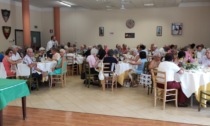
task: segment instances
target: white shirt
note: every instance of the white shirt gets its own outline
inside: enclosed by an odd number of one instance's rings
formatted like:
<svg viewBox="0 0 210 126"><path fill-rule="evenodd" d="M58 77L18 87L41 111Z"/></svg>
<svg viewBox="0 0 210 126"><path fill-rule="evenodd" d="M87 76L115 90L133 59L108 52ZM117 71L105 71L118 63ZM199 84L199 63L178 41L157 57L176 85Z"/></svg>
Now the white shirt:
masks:
<svg viewBox="0 0 210 126"><path fill-rule="evenodd" d="M166 72L166 79L167 83L169 81L174 81L175 72L176 73L181 69L173 62L163 61L165 62L161 62L158 67L158 71Z"/></svg>
<svg viewBox="0 0 210 126"><path fill-rule="evenodd" d="M210 66L210 59L209 59L205 56L203 56L199 61L199 63L203 65L205 67L206 67Z"/></svg>
<svg viewBox="0 0 210 126"><path fill-rule="evenodd" d="M46 50L47 51L48 51L52 48L55 43L53 40L51 40L47 43Z"/></svg>
<svg viewBox="0 0 210 126"><path fill-rule="evenodd" d="M14 52L10 58L11 60L16 61L20 59L22 59L19 54L19 53L14 54Z"/></svg>
<svg viewBox="0 0 210 126"><path fill-rule="evenodd" d="M23 58L23 63L26 63L24 64L29 65L33 63L33 62L32 58L27 55ZM32 68L32 73L36 73L35 67Z"/></svg>
<svg viewBox="0 0 210 126"><path fill-rule="evenodd" d="M59 53L55 53L52 58L53 60L57 60L58 61L61 57Z"/></svg>

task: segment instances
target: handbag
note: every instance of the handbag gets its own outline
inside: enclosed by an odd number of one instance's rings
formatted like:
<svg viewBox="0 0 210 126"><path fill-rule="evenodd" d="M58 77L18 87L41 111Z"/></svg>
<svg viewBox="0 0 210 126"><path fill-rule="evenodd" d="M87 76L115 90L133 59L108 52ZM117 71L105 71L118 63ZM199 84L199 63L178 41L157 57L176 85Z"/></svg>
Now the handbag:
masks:
<svg viewBox="0 0 210 126"><path fill-rule="evenodd" d="M103 67L104 67L103 64L103 60L102 62L101 69L98 76L99 78L99 80L104 80Z"/></svg>

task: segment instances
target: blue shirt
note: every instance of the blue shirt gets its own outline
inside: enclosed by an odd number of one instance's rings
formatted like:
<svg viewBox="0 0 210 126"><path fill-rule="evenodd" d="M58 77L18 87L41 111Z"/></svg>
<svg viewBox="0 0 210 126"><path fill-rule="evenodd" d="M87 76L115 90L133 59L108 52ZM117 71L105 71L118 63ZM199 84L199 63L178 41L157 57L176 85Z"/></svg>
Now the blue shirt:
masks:
<svg viewBox="0 0 210 126"><path fill-rule="evenodd" d="M147 62L147 61L146 57L145 59L138 59L141 61L141 65L140 63L137 68L134 72L138 74L139 74L143 73L145 62Z"/></svg>
<svg viewBox="0 0 210 126"><path fill-rule="evenodd" d="M4 57L4 55L0 53L0 61L1 63Z"/></svg>

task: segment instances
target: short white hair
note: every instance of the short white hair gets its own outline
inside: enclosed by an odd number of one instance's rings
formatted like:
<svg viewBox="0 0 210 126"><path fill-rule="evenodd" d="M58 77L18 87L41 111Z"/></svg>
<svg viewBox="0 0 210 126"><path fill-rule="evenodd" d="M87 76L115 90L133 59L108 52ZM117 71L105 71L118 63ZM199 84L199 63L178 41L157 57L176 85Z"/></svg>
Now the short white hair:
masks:
<svg viewBox="0 0 210 126"><path fill-rule="evenodd" d="M91 51L91 55L96 54L97 56L98 52L98 49L94 48L92 48Z"/></svg>
<svg viewBox="0 0 210 126"><path fill-rule="evenodd" d="M157 56L155 57L161 57L161 56L160 52L155 52L153 55L153 57Z"/></svg>
<svg viewBox="0 0 210 126"><path fill-rule="evenodd" d="M39 50L40 51L45 51L45 48L44 47L40 47Z"/></svg>
<svg viewBox="0 0 210 126"><path fill-rule="evenodd" d="M66 51L64 49L60 49L60 52L65 53Z"/></svg>
<svg viewBox="0 0 210 126"><path fill-rule="evenodd" d="M34 52L33 51L33 49L31 48L27 48L27 53L30 51Z"/></svg>
<svg viewBox="0 0 210 126"><path fill-rule="evenodd" d="M137 54L138 54L138 50L135 48L134 47L131 51Z"/></svg>

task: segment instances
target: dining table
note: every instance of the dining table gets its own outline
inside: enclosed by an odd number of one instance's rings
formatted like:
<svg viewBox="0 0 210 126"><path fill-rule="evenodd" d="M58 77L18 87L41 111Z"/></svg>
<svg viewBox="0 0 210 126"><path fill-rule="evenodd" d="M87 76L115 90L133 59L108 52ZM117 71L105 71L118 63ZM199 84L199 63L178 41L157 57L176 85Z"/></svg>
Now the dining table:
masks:
<svg viewBox="0 0 210 126"><path fill-rule="evenodd" d="M3 110L8 104L10 102L19 98L23 99L22 100L22 110L23 118L25 121L26 115L26 96L30 95L30 93L27 85L25 80L9 79L0 79L0 126L3 126Z"/></svg>
<svg viewBox="0 0 210 126"><path fill-rule="evenodd" d="M189 98L194 92L196 97L197 101L200 101L200 91L210 91L210 68L204 68L202 69L188 70L184 70L184 73L182 74L175 74L175 81L180 82L181 82L181 86L183 93ZM206 96L204 96L208 99L210 99L210 97ZM205 102L207 101L203 101L201 102Z"/></svg>

